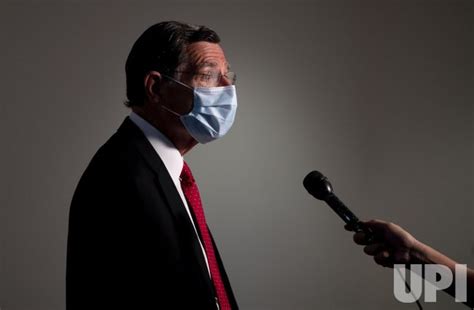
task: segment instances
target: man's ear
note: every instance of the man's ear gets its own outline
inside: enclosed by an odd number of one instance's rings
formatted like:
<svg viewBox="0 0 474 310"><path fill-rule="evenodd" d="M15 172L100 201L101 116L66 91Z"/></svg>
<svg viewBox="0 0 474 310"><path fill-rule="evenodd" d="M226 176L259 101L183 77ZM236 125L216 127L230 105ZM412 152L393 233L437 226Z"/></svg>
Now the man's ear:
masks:
<svg viewBox="0 0 474 310"><path fill-rule="evenodd" d="M160 87L162 79L161 75L159 72L155 71L151 71L145 76L144 81L144 83L146 99L150 102L152 103L156 103L159 101L160 95Z"/></svg>

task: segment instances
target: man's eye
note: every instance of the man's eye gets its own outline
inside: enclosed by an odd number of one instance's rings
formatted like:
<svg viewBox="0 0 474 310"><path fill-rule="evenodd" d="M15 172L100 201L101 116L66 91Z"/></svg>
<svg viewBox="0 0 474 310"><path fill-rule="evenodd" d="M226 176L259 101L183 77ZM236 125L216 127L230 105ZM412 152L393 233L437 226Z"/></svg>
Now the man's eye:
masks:
<svg viewBox="0 0 474 310"><path fill-rule="evenodd" d="M210 73L202 73L201 75L200 73L201 79L201 80L206 82L211 80L212 78L212 74Z"/></svg>

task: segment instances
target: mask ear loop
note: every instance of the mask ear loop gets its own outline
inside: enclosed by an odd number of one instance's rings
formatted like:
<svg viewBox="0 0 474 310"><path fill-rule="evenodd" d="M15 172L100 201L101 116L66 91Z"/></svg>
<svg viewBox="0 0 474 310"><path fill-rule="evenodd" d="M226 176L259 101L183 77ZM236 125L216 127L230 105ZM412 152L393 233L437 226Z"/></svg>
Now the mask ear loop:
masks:
<svg viewBox="0 0 474 310"><path fill-rule="evenodd" d="M169 76L164 74L160 74L164 77L182 86L183 86L192 91L194 91L194 88L184 83Z"/></svg>
<svg viewBox="0 0 474 310"><path fill-rule="evenodd" d="M164 77L180 85L185 87L190 90L194 92L194 88L193 88L186 84L171 77L167 75L163 74L160 74ZM183 116L181 115L167 107L163 105L161 105L161 109L162 108L165 110L178 117L179 117Z"/></svg>
<svg viewBox="0 0 474 310"><path fill-rule="evenodd" d="M160 105L161 108L178 117L179 117L183 116L165 106L164 105Z"/></svg>

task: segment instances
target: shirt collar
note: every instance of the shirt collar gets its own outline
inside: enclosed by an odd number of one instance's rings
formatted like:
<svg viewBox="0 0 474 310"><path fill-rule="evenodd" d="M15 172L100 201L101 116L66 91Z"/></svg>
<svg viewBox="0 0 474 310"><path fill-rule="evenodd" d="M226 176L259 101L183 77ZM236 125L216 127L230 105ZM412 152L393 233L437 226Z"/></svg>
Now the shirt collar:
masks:
<svg viewBox="0 0 474 310"><path fill-rule="evenodd" d="M153 147L163 162L171 177L175 184L179 184L179 179L183 166L183 158L172 142L163 134L156 128L140 116L134 112L131 112L130 119L142 130L146 137Z"/></svg>

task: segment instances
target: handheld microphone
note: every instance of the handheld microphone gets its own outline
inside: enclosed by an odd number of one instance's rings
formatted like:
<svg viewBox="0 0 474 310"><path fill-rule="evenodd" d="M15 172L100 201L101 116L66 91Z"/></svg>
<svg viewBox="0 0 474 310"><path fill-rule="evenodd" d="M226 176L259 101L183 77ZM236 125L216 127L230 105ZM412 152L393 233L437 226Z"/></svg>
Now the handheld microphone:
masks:
<svg viewBox="0 0 474 310"><path fill-rule="evenodd" d="M319 200L325 201L331 208L350 228L356 232L365 232L368 243L372 241L374 236L373 232L362 223L356 215L334 194L332 185L327 178L321 173L317 171L312 171L303 179L303 185L310 194Z"/></svg>
<svg viewBox="0 0 474 310"><path fill-rule="evenodd" d="M303 183L304 186L310 194L319 200L325 201L336 213L354 232L364 232L366 241L369 243L373 242L375 238L374 233L370 228L366 227L344 203L334 194L332 186L328 179L321 173L317 171L312 171L304 178ZM419 301L414 295L416 301L417 307L421 310L423 309ZM405 279L405 285L408 291L413 293L407 281ZM403 279L403 277L399 269L398 271Z"/></svg>

